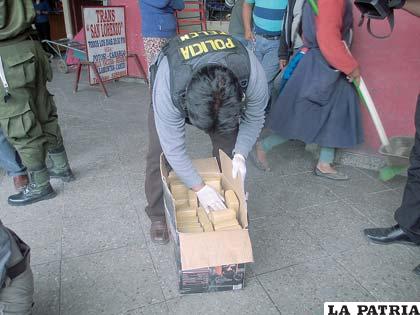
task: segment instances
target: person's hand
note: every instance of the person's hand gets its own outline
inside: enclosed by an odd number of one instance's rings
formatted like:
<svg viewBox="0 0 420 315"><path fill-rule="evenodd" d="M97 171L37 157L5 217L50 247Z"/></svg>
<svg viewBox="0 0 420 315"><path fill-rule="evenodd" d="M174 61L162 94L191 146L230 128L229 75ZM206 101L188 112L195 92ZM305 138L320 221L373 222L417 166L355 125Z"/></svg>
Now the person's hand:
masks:
<svg viewBox="0 0 420 315"><path fill-rule="evenodd" d="M214 188L207 185L206 185L198 191L196 193L200 203L203 208L208 212L212 210L214 211L226 209L226 207L224 203L224 199Z"/></svg>
<svg viewBox="0 0 420 315"><path fill-rule="evenodd" d="M243 156L240 154L235 154L233 159L232 162L232 177L235 178L240 174L243 181L244 182L245 181L246 173L246 165L244 156Z"/></svg>
<svg viewBox="0 0 420 315"><path fill-rule="evenodd" d="M255 41L255 37L252 31L250 30L245 30L244 36L246 40L251 41Z"/></svg>
<svg viewBox="0 0 420 315"><path fill-rule="evenodd" d="M287 60L283 59L280 59L279 62L279 66L280 70L282 70L286 67L287 63Z"/></svg>
<svg viewBox="0 0 420 315"><path fill-rule="evenodd" d="M357 66L347 77L348 81L353 83L354 82L358 87L360 83L360 76L361 76L360 72L360 68L358 67Z"/></svg>

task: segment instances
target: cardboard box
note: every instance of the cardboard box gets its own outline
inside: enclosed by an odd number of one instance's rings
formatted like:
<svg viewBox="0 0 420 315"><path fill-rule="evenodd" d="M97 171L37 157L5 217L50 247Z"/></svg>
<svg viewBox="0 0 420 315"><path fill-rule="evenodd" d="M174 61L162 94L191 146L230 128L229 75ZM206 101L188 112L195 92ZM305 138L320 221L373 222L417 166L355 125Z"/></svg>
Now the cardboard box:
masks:
<svg viewBox="0 0 420 315"><path fill-rule="evenodd" d="M170 167L162 154L160 163L164 194L166 220L170 235L175 245L175 257L178 268L180 293L197 293L215 291L237 290L243 288L245 275L245 264L253 261L252 247L248 231L248 223L247 206L240 176L235 179L232 178L232 161L224 152L220 151L221 171L215 158L193 160L194 166L201 175L220 174L223 188L234 190L239 200L240 205L238 215L238 221L243 229L239 230L206 232L200 233L182 233L177 230L175 206L175 202L168 187L168 178Z"/></svg>

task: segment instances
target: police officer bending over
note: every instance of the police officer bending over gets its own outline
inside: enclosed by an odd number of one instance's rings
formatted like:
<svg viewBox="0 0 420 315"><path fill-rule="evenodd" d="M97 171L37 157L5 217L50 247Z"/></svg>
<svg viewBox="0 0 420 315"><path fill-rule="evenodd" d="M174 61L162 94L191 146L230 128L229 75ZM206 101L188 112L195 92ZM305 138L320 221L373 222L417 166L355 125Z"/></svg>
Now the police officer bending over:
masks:
<svg viewBox="0 0 420 315"><path fill-rule="evenodd" d="M213 156L218 157L219 148L233 157L233 177L240 173L244 179L246 172L245 161L263 126L264 120L264 112L268 99L268 89L264 71L254 55L232 37L217 31L191 33L174 38L164 47L155 64L150 68L152 85L152 107L148 116L149 132L149 145L147 159L145 189L148 205L145 210L152 222L150 233L152 241L163 244L169 240L164 215L163 191L159 167L159 158L162 151L170 165L182 181L190 188L196 192L200 202L205 208L216 210L225 208L221 196L213 189L205 184L195 169L187 153L185 143L185 124L189 123L206 132L210 137L213 147Z"/></svg>
<svg viewBox="0 0 420 315"><path fill-rule="evenodd" d="M52 71L48 59L39 42L28 39L28 32L35 17L35 12L31 0L0 0L0 126L10 143L15 147L28 171L29 185L21 192L8 198L9 204L15 206L25 205L54 197L55 193L50 184L50 176L60 178L64 181L69 181L73 179L73 175L69 166L58 121L57 112L53 97L46 88L46 82L52 80ZM53 168L47 170L45 161L47 155L50 160Z"/></svg>
<svg viewBox="0 0 420 315"><path fill-rule="evenodd" d="M365 229L364 232L368 239L373 242L381 244L402 243L414 245L420 245L420 94L418 97L415 118L416 135L415 136L415 144L412 150L410 160L410 166L408 170L408 177L401 206L396 211L394 217L397 223L395 226L383 228L377 228ZM404 2L403 9L419 17L420 17L420 0L408 0ZM420 276L420 264L413 271Z"/></svg>

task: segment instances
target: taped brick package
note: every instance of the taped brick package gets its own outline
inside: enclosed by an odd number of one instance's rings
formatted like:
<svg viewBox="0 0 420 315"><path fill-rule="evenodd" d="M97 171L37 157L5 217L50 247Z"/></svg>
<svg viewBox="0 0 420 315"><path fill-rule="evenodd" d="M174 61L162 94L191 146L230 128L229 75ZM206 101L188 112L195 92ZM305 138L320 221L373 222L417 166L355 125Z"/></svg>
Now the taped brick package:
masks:
<svg viewBox="0 0 420 315"><path fill-rule="evenodd" d="M245 264L253 261L252 249L248 231L247 206L240 178L233 179L231 175L232 163L228 156L220 151L221 163L221 172L215 158L195 160L194 165L206 183L228 197L227 203L229 209L221 211L207 213L204 209L199 207L199 203L194 192L185 187L168 165L162 154L161 161L161 170L164 192L166 219L170 234L175 246L175 257L178 269L180 293L196 293L212 291L220 291L243 289L245 273Z"/></svg>

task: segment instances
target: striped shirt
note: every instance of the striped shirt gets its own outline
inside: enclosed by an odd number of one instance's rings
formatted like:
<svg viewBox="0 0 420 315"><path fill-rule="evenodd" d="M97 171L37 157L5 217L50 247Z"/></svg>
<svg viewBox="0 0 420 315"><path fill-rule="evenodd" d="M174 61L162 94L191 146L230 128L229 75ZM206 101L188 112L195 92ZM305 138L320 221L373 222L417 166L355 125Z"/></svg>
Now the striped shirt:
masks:
<svg viewBox="0 0 420 315"><path fill-rule="evenodd" d="M253 12L253 18L255 33L260 34L276 36L276 35L280 35L283 27L283 19L287 5L288 1L286 0L246 0L247 3L254 5Z"/></svg>

